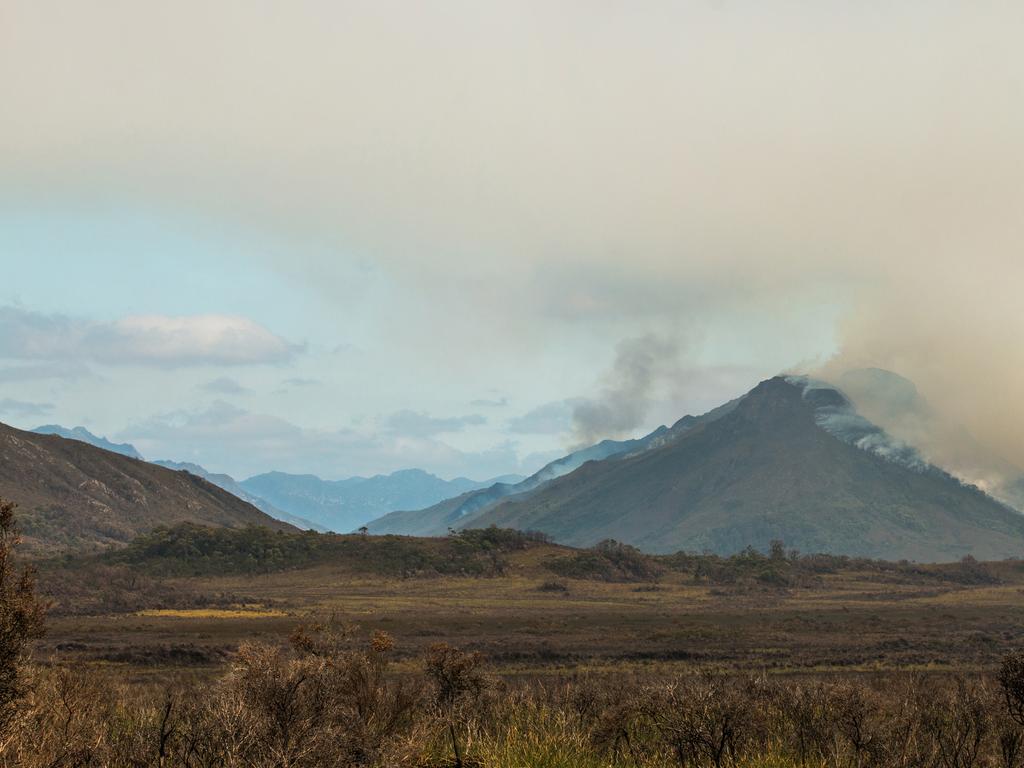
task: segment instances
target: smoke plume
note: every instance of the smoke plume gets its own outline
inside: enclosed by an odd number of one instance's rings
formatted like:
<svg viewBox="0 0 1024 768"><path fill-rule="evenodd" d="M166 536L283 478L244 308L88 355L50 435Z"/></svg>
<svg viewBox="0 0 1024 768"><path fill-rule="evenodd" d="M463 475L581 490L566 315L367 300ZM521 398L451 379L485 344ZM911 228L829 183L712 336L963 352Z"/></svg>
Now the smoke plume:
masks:
<svg viewBox="0 0 1024 768"><path fill-rule="evenodd" d="M679 351L678 343L648 334L642 337L624 340L617 347L614 363L605 377L604 386L596 397L584 400L575 406L572 416L573 436L577 446L586 446L603 439L628 436L643 424L659 384L675 370Z"/></svg>

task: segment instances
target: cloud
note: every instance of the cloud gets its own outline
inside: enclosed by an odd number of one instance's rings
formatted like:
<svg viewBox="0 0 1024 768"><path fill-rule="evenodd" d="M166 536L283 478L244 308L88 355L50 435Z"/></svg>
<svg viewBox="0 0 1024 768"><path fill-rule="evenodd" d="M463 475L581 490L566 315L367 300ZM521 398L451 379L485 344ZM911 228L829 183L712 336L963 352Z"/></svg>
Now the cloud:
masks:
<svg viewBox="0 0 1024 768"><path fill-rule="evenodd" d="M8 383L15 382L45 380L54 380L75 381L80 379L89 378L94 375L87 365L77 360L66 360L40 363L14 365L0 368L0 382Z"/></svg>
<svg viewBox="0 0 1024 768"><path fill-rule="evenodd" d="M499 408L508 406L509 401L507 397L502 397L497 399L477 399L470 402L470 406L477 407Z"/></svg>
<svg viewBox="0 0 1024 768"><path fill-rule="evenodd" d="M210 393L230 395L245 394L252 391L231 377L219 377L208 382L200 386L200 389Z"/></svg>
<svg viewBox="0 0 1024 768"><path fill-rule="evenodd" d="M402 434L387 431L363 432L354 429L324 430L303 428L278 417L254 412L217 400L204 409L169 411L132 424L118 434L118 439L129 441L147 456L193 461L215 471L224 471L240 478L272 470L314 474L331 479L417 467L448 477L463 475L483 479L510 472L532 472L538 467L520 462L514 444L507 441L478 451L463 451L430 436Z"/></svg>
<svg viewBox="0 0 1024 768"><path fill-rule="evenodd" d="M507 424L507 429L512 433L527 434L564 435L572 429L574 410L585 402L580 398L574 398L550 402L539 406L520 416L510 419Z"/></svg>
<svg viewBox="0 0 1024 768"><path fill-rule="evenodd" d="M229 366L280 363L291 360L302 349L246 318L220 315L173 316L155 315L132 315L110 322L94 321L57 314L46 314L10 306L0 308L0 358L19 360L79 361L111 365L136 365L168 368L207 365Z"/></svg>
<svg viewBox="0 0 1024 768"><path fill-rule="evenodd" d="M0 414L21 418L41 417L50 414L54 409L54 405L50 403L43 403L22 401L9 398L4 398L0 400Z"/></svg>
<svg viewBox="0 0 1024 768"><path fill-rule="evenodd" d="M470 426L478 426L486 423L486 418L478 414L453 417L433 417L428 414L405 409L393 413L384 420L385 429L396 434L420 437L431 437L439 434L460 432Z"/></svg>
<svg viewBox="0 0 1024 768"><path fill-rule="evenodd" d="M320 380L313 378L297 377L293 377L283 380L282 385L286 387L304 387L315 386L321 384Z"/></svg>

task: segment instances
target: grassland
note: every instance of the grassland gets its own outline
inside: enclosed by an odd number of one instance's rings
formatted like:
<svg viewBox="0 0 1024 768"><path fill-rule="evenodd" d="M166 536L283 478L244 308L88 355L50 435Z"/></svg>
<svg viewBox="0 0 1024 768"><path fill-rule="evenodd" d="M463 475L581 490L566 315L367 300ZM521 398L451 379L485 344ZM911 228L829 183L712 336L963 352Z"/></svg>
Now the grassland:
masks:
<svg viewBox="0 0 1024 768"><path fill-rule="evenodd" d="M418 768L687 768L828 766L838 768L1019 768L1024 749L1024 562L923 565L800 555L774 543L768 555L749 550L729 558L691 554L651 557L610 541L586 551L555 546L536 536L496 529L433 539L213 530L188 525L157 531L116 552L39 562L42 592L53 599L46 634L27 667L29 696L20 701L0 751L0 766L198 766Z"/></svg>
<svg viewBox="0 0 1024 768"><path fill-rule="evenodd" d="M208 557L176 558L171 569L159 557L120 553L114 561L93 558L43 566L43 585L57 600L37 654L149 675L165 670L217 670L247 639L281 643L301 624L328 617L369 630L384 630L398 639L399 666L439 640L482 653L495 671L507 676L557 676L584 671L656 673L708 669L786 674L990 670L1008 650L1024 645L1024 562L929 566L750 554L733 559L690 557L645 558L632 551L581 552L537 541L457 541L336 537L339 541L318 544L321 555L298 559L273 555L273 568L244 558L214 574ZM403 567L415 549L415 570Z"/></svg>

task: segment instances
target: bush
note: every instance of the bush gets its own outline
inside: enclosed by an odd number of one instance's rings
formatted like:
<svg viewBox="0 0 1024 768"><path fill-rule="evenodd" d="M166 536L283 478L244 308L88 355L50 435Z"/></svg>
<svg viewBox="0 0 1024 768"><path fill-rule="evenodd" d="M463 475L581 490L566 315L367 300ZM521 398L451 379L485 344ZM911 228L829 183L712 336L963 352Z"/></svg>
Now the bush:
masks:
<svg viewBox="0 0 1024 768"><path fill-rule="evenodd" d="M634 547L611 540L605 540L590 549L579 551L568 557L553 558L545 563L546 567L561 576L565 577L613 582L657 581L663 571L654 558L644 554Z"/></svg>
<svg viewBox="0 0 1024 768"><path fill-rule="evenodd" d="M568 593L569 589L567 584L565 582L549 580L543 582L537 587L538 591L556 593Z"/></svg>

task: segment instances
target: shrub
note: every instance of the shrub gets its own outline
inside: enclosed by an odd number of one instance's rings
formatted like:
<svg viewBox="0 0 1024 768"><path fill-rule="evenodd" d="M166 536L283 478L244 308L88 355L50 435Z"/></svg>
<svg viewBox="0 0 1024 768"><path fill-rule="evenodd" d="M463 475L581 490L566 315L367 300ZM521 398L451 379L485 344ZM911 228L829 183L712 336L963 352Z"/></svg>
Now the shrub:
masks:
<svg viewBox="0 0 1024 768"><path fill-rule="evenodd" d="M652 557L644 554L634 547L611 540L604 540L590 549L579 551L568 557L553 558L545 563L546 567L561 576L566 577L614 582L656 581L664 571Z"/></svg>
<svg viewBox="0 0 1024 768"><path fill-rule="evenodd" d="M18 569L14 563L14 549L19 540L14 521L15 504L0 498L0 745L4 741L18 715L20 703L30 689L27 673L27 653L29 642L43 633L44 607L36 597L33 571L29 568Z"/></svg>

